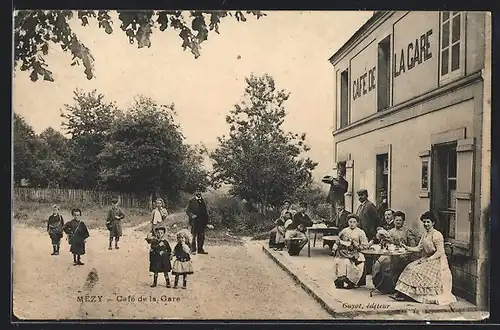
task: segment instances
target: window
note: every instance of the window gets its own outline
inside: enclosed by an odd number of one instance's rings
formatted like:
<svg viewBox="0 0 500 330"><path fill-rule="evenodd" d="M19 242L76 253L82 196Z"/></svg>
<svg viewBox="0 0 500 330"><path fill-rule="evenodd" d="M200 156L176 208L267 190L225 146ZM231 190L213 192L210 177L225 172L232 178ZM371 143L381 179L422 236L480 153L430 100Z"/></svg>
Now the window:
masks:
<svg viewBox="0 0 500 330"><path fill-rule="evenodd" d="M465 54L465 16L463 12L456 11L454 12L442 12L440 26L441 26L440 59L440 75L441 81L445 81L454 78L463 74L465 62L464 60Z"/></svg>
<svg viewBox="0 0 500 330"><path fill-rule="evenodd" d="M423 160L421 163L421 191L428 191L429 189L429 161L427 160Z"/></svg>
<svg viewBox="0 0 500 330"><path fill-rule="evenodd" d="M456 236L455 232L456 226L456 203L457 181L457 154L456 143L452 144L437 146L435 150L436 168L436 180L437 180L433 186L434 203L439 217L437 226L442 233L445 239L454 239Z"/></svg>
<svg viewBox="0 0 500 330"><path fill-rule="evenodd" d="M348 105L349 99L348 91L349 83L349 79L348 68L340 74L340 112L341 110L340 119L340 129L348 125L349 117L349 103Z"/></svg>
<svg viewBox="0 0 500 330"><path fill-rule="evenodd" d="M378 44L378 64L377 81L378 85L377 90L377 110L380 111L385 109L389 107L390 103L390 62L390 34Z"/></svg>

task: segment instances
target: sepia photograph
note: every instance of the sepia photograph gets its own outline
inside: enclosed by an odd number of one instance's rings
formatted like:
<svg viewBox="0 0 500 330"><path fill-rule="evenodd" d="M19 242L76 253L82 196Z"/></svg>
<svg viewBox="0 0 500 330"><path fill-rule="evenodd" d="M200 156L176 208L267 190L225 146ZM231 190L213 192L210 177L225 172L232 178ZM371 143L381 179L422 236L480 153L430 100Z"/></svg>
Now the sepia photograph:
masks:
<svg viewBox="0 0 500 330"><path fill-rule="evenodd" d="M13 12L11 287L11 321L98 320L362 320L475 321L489 319L491 140L491 13L476 11L419 11L149 10L18 10Z"/></svg>

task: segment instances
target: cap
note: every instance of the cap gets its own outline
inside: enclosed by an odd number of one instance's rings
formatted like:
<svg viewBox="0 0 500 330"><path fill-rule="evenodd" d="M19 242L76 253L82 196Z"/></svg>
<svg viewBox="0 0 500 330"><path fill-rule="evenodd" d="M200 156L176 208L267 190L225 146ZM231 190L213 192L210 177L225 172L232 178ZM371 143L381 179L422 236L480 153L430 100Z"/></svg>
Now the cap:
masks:
<svg viewBox="0 0 500 330"><path fill-rule="evenodd" d="M359 196L360 195L368 195L368 191L365 189L361 189L357 191L357 195Z"/></svg>

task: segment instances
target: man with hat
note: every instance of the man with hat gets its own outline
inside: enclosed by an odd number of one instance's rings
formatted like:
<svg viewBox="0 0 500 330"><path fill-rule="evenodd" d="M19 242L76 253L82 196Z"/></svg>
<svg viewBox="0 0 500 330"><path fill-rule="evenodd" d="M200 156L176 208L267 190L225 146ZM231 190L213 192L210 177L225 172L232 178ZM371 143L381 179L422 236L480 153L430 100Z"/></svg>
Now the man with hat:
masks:
<svg viewBox="0 0 500 330"><path fill-rule="evenodd" d="M115 249L119 249L118 243L120 238L122 235L122 230L121 221L125 216L121 209L118 207L119 199L116 197L112 199L112 206L108 213L106 221L106 226L110 233L109 240L109 245L108 249L111 250L113 249L112 244L114 237L115 243Z"/></svg>
<svg viewBox="0 0 500 330"><path fill-rule="evenodd" d="M322 181L331 185L329 191L326 202L331 204L330 221L334 221L337 215L336 208L337 203L342 203L340 204L345 205L345 194L348 190L348 182L345 178L346 172L346 161L341 161L337 163L337 179L329 176L324 177Z"/></svg>
<svg viewBox="0 0 500 330"><path fill-rule="evenodd" d="M360 228L364 230L367 236L368 240L374 239L376 233L376 229L379 223L379 220L377 210L375 206L372 202L368 200L368 191L365 189L360 189L357 193L359 202L362 203L358 207L356 213L360 219Z"/></svg>
<svg viewBox="0 0 500 330"><path fill-rule="evenodd" d="M209 217L206 204L202 197L201 190L197 189L194 194L194 196L189 201L186 210L186 212L189 218L189 224L191 227L192 238L191 251L194 255L197 251L200 254L207 254L203 247L205 238L205 231L207 227L212 228L212 226L208 225Z"/></svg>

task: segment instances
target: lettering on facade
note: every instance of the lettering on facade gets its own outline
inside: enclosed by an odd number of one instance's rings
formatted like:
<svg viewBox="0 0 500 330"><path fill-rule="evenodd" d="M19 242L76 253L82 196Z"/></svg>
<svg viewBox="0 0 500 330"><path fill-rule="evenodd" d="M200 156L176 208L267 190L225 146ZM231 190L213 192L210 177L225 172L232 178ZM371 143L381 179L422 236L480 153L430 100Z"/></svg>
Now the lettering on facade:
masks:
<svg viewBox="0 0 500 330"><path fill-rule="evenodd" d="M399 59L396 52L394 55L394 62L393 66L394 70L394 77L397 77L403 73L412 69L418 65L432 58L432 54L430 50L430 37L433 33L432 29L425 33L420 36L420 38L416 38L414 42L409 43L406 48L401 49Z"/></svg>
<svg viewBox="0 0 500 330"><path fill-rule="evenodd" d="M353 90L352 92L353 96L353 100L355 100L364 95L365 95L375 89L376 85L376 67L373 68L364 73L353 81Z"/></svg>

